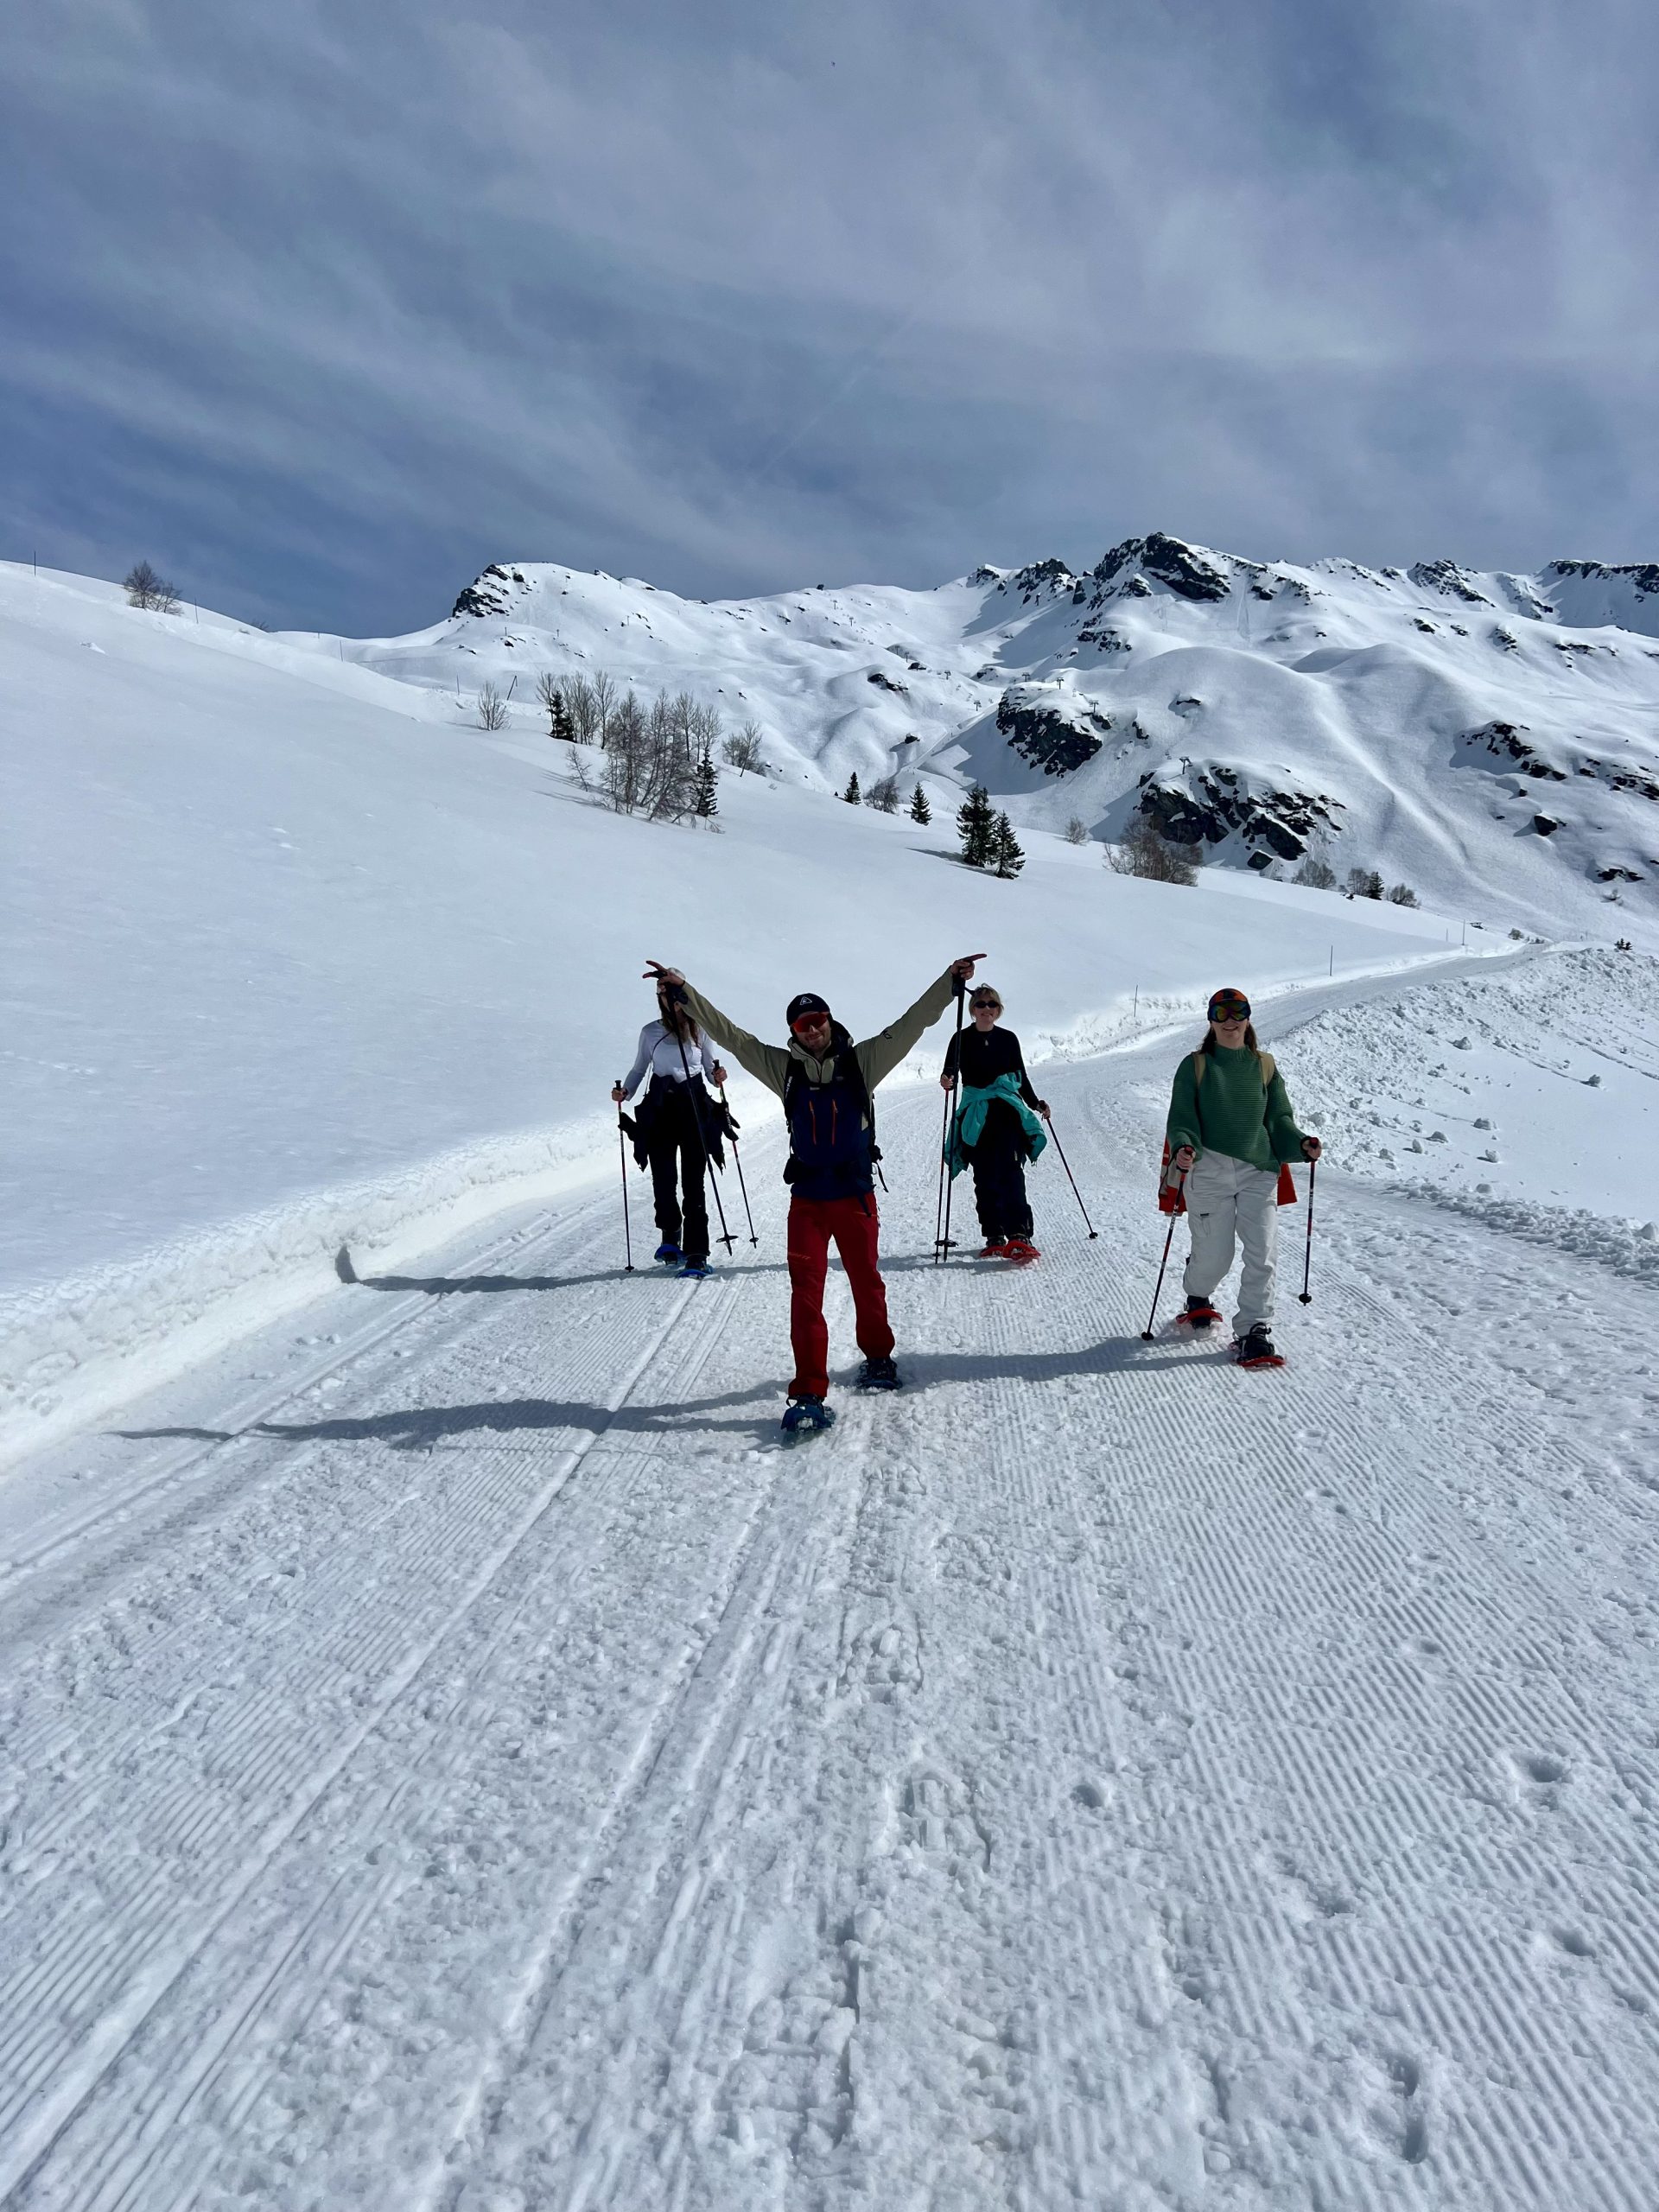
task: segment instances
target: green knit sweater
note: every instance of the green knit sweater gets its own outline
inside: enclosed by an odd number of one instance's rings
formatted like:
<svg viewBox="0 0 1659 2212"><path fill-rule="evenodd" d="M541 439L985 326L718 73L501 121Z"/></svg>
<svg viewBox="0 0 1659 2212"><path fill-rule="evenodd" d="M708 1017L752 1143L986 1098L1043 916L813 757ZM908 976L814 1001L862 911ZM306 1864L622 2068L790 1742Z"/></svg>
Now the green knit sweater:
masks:
<svg viewBox="0 0 1659 2212"><path fill-rule="evenodd" d="M1166 1135L1172 1154L1184 1145L1230 1156L1264 1171L1301 1158L1302 1133L1296 1126L1282 1077L1274 1070L1271 1083L1264 1087L1260 1058L1248 1047L1220 1047L1204 1057L1206 1064L1201 1080L1196 1071L1197 1053L1184 1057L1173 1080Z"/></svg>

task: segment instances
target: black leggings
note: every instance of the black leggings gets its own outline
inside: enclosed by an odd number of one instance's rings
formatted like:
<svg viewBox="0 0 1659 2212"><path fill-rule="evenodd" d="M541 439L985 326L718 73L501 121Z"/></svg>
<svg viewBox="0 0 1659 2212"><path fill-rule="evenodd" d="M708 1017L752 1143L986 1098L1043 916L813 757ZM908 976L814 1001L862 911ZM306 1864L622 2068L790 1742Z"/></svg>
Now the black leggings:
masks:
<svg viewBox="0 0 1659 2212"><path fill-rule="evenodd" d="M681 1246L689 1259L707 1260L709 1243L705 1186L705 1151L692 1100L684 1084L664 1082L656 1086L646 1147L652 1177L656 1222L663 1241Z"/></svg>
<svg viewBox="0 0 1659 2212"><path fill-rule="evenodd" d="M988 1241L1032 1236L1033 1223L1024 1182L1024 1129L1015 1112L999 1099L989 1105L978 1141L966 1150L974 1177L976 1204L981 1227Z"/></svg>

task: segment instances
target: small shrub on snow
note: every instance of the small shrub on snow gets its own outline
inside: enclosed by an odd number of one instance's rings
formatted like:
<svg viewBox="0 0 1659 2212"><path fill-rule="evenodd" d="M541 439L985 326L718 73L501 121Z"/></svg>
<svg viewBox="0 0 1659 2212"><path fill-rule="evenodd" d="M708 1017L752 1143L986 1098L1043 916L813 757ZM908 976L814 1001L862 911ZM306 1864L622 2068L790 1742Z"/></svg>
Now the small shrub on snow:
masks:
<svg viewBox="0 0 1659 2212"><path fill-rule="evenodd" d="M1389 888L1387 893L1389 901L1401 906L1416 908L1420 902L1414 890L1405 883L1397 883Z"/></svg>
<svg viewBox="0 0 1659 2212"><path fill-rule="evenodd" d="M1087 826L1079 817L1074 816L1069 819L1064 833L1067 842L1075 846L1082 846L1089 842L1089 833Z"/></svg>

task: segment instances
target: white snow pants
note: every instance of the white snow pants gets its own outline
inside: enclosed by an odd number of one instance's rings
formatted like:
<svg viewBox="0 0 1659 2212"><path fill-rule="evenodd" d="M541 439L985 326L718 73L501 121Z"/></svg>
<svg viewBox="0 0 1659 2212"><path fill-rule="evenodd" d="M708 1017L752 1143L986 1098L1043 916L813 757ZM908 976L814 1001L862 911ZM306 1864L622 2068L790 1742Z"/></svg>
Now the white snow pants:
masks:
<svg viewBox="0 0 1659 2212"><path fill-rule="evenodd" d="M1187 1177L1184 1191L1192 1231L1191 1252L1183 1279L1186 1294L1211 1297L1233 1263L1236 1232L1243 1254L1238 1308L1233 1322L1235 1335L1243 1337L1255 1322L1273 1319L1277 1217L1277 1171L1259 1169L1228 1155L1207 1150L1199 1156Z"/></svg>

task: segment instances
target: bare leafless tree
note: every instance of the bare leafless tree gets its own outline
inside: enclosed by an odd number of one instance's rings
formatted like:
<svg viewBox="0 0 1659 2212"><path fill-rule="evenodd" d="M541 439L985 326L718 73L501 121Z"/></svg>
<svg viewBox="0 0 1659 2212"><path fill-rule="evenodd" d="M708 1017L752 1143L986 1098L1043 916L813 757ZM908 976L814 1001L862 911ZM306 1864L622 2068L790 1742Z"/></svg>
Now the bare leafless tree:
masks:
<svg viewBox="0 0 1659 2212"><path fill-rule="evenodd" d="M177 588L159 575L147 560L141 560L134 565L122 582L130 606L143 609L168 613L174 612L181 602Z"/></svg>
<svg viewBox="0 0 1659 2212"><path fill-rule="evenodd" d="M477 726L486 731L498 731L505 725L508 718L507 702L493 682L486 681L479 690L476 705Z"/></svg>
<svg viewBox="0 0 1659 2212"><path fill-rule="evenodd" d="M603 670L596 670L589 682L593 702L594 722L594 741L602 746L609 744L611 720L618 709L619 699L617 687L613 678Z"/></svg>
<svg viewBox="0 0 1659 2212"><path fill-rule="evenodd" d="M721 750L724 761L741 772L760 772L763 770L762 740L760 726L752 719L745 721L739 729L726 735Z"/></svg>
<svg viewBox="0 0 1659 2212"><path fill-rule="evenodd" d="M719 709L705 702L697 702L693 709L690 719L690 734L693 751L699 753L713 753L721 743L723 726Z"/></svg>
<svg viewBox="0 0 1659 2212"><path fill-rule="evenodd" d="M590 746L597 741L600 721L599 703L592 686L586 677L578 674L569 677L562 686L566 710L570 723L573 742Z"/></svg>
<svg viewBox="0 0 1659 2212"><path fill-rule="evenodd" d="M1076 846L1082 846L1089 842L1089 831L1087 826L1079 817L1072 816L1067 823L1065 834L1067 842Z"/></svg>
<svg viewBox="0 0 1659 2212"><path fill-rule="evenodd" d="M1106 863L1116 873L1179 885L1194 884L1203 858L1196 848L1175 845L1165 838L1152 818L1137 813L1128 826L1118 847L1107 847Z"/></svg>
<svg viewBox="0 0 1659 2212"><path fill-rule="evenodd" d="M899 798L898 780L896 776L889 775L880 779L872 785L864 800L866 805L877 810L890 814L897 810Z"/></svg>

